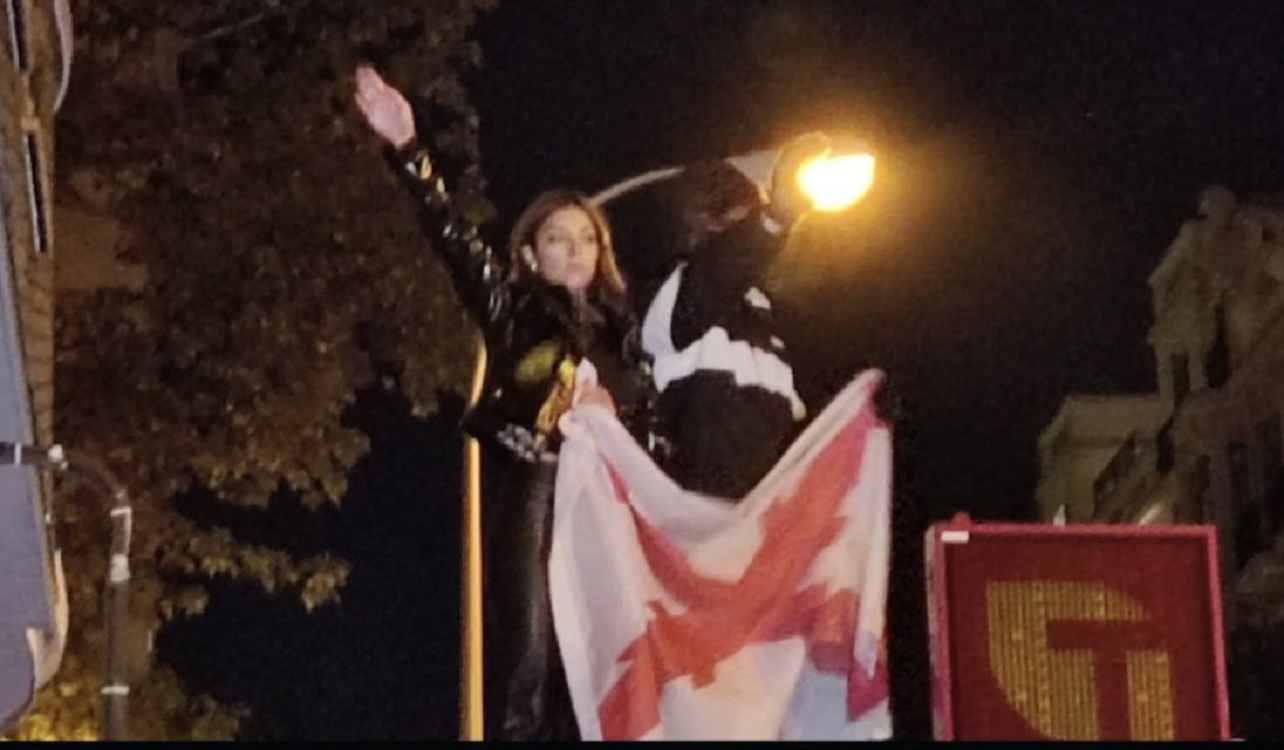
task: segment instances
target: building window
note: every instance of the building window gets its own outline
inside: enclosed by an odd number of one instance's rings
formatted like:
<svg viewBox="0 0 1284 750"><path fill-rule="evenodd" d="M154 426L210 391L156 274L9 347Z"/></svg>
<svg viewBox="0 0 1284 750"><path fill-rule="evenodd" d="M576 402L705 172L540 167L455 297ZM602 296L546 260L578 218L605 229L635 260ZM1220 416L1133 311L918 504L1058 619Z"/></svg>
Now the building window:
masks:
<svg viewBox="0 0 1284 750"><path fill-rule="evenodd" d="M1261 532L1261 515L1258 508L1250 507L1241 510L1237 514L1234 528L1236 561L1237 570L1242 570L1258 553L1264 549L1263 536Z"/></svg>
<svg viewBox="0 0 1284 750"><path fill-rule="evenodd" d="M1261 489L1266 519L1266 530L1268 537L1273 537L1284 525L1284 432L1282 428L1280 414L1276 413L1259 423L1256 429L1260 452L1260 467Z"/></svg>
<svg viewBox="0 0 1284 750"><path fill-rule="evenodd" d="M39 144L36 134L29 132L25 134L25 151L28 179L30 206L30 216L32 228L32 247L37 254L46 252L48 245L48 214L45 203L44 182L42 178Z"/></svg>
<svg viewBox="0 0 1284 750"><path fill-rule="evenodd" d="M1258 553L1263 547L1262 520L1260 507L1253 502L1249 459L1246 444L1239 442L1231 442L1227 448L1227 456L1231 495L1231 506L1233 510L1236 560L1238 568L1242 569L1252 557Z"/></svg>
<svg viewBox="0 0 1284 750"><path fill-rule="evenodd" d="M1175 447L1173 435L1173 419L1171 416L1157 432L1155 438L1155 469L1161 475L1165 474L1175 465Z"/></svg>
<svg viewBox="0 0 1284 750"><path fill-rule="evenodd" d="M1219 389L1226 383L1230 376L1230 358L1229 343L1227 338L1225 312L1224 305L1218 303L1214 312L1214 339L1204 361L1205 380L1210 388Z"/></svg>
<svg viewBox="0 0 1284 750"><path fill-rule="evenodd" d="M1179 407L1190 391L1190 374L1189 355L1184 354L1175 354L1170 357L1170 364L1172 380L1174 408Z"/></svg>
<svg viewBox="0 0 1284 750"><path fill-rule="evenodd" d="M1252 504L1251 481L1247 446L1241 442L1231 442L1227 448L1227 455L1233 505L1238 509Z"/></svg>
<svg viewBox="0 0 1284 750"><path fill-rule="evenodd" d="M1206 523L1211 522L1216 518L1211 505L1211 498L1208 491L1210 486L1210 472L1208 456L1200 456L1196 461L1190 477L1190 496L1192 500L1190 507L1191 516L1190 521L1194 523Z"/></svg>
<svg viewBox="0 0 1284 750"><path fill-rule="evenodd" d="M9 23L10 47L14 62L20 72L26 72L28 68L27 28L24 4L25 0L9 0Z"/></svg>

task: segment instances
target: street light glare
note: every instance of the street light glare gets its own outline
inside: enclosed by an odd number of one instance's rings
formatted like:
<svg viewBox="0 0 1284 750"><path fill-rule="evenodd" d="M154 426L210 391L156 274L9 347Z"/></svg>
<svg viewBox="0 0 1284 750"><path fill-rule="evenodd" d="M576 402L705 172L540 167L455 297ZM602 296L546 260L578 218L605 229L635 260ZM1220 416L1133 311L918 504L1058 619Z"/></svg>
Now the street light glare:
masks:
<svg viewBox="0 0 1284 750"><path fill-rule="evenodd" d="M798 178L800 187L810 200L816 210L824 212L837 212L852 206L863 198L873 184L875 168L875 157L866 153L833 156L827 154L808 161L799 170Z"/></svg>

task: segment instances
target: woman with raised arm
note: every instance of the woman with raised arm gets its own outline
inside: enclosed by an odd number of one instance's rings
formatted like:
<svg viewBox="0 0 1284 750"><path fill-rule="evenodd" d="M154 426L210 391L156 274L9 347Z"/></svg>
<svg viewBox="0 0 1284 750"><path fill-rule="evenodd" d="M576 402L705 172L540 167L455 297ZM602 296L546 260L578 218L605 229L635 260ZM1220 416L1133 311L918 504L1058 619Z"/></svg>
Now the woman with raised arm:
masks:
<svg viewBox="0 0 1284 750"><path fill-rule="evenodd" d="M388 158L414 196L432 250L447 263L459 295L482 330L490 357L481 400L464 418L463 428L487 446L487 477L498 467L510 476L502 494L487 493L499 507L487 508L484 535L486 550L486 739L571 739L578 738L556 647L547 593L547 563L558 440L557 420L570 406L575 368L586 357L596 368L601 386L586 388L580 398L616 409L625 425L639 425L649 387L623 278L617 268L606 217L583 196L567 189L542 192L514 223L505 257L495 252L461 213L451 197L459 176L443 173L417 134L414 112L405 97L368 65L357 68L355 101L370 127L384 141Z"/></svg>

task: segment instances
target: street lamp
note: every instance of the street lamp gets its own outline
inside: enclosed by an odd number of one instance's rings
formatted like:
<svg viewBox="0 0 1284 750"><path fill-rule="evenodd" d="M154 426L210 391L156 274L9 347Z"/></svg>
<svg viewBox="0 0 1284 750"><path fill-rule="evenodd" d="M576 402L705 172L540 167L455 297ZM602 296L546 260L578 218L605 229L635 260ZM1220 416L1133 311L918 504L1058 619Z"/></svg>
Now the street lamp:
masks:
<svg viewBox="0 0 1284 750"><path fill-rule="evenodd" d="M871 154L861 153L834 155L828 153L806 162L800 169L797 178L801 188L811 201L815 210L823 212L838 212L850 207L860 201L872 186L875 169L875 159Z"/></svg>
<svg viewBox="0 0 1284 750"><path fill-rule="evenodd" d="M105 683L101 690L102 710L100 718L102 739L112 741L127 740L127 703L130 691L128 680L126 650L126 630L129 610L130 556L133 517L131 501L125 488L106 464L93 456L58 445L43 447L25 443L0 442L0 466L30 467L45 466L75 475L90 482L110 498L109 516L112 524L104 599L106 648ZM64 621L57 625L64 635L66 626Z"/></svg>

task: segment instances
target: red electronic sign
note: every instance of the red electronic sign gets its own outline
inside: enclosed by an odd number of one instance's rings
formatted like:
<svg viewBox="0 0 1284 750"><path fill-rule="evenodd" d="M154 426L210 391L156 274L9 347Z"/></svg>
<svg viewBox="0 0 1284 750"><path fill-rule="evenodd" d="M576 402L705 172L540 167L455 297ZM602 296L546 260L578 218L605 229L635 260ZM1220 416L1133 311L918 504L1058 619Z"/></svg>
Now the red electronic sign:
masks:
<svg viewBox="0 0 1284 750"><path fill-rule="evenodd" d="M927 537L928 605L933 671L933 702L936 739L985 740L1229 740L1229 722L1215 532L1212 526L1068 526L972 523L963 517L930 527Z"/></svg>

